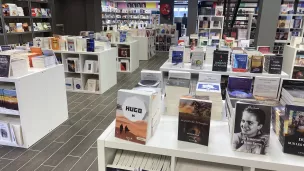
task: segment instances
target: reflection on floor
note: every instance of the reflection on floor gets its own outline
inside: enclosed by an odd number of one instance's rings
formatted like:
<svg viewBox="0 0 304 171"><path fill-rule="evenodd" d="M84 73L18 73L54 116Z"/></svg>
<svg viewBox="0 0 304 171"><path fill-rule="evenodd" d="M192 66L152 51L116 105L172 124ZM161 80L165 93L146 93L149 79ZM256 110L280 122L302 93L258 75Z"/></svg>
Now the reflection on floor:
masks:
<svg viewBox="0 0 304 171"><path fill-rule="evenodd" d="M29 149L23 149L5 146L0 146L0 170L3 171L82 171L98 171L97 152L97 147L96 140L113 120L115 117L115 113L117 90L122 88L126 89L130 89L134 87L140 79L140 73L141 69L159 70L159 67L167 60L168 54L166 53L162 53L147 61L140 61L140 68L131 74L118 73L118 84L103 94L101 95L97 95L77 93L67 93L68 100L69 118L68 120Z"/></svg>

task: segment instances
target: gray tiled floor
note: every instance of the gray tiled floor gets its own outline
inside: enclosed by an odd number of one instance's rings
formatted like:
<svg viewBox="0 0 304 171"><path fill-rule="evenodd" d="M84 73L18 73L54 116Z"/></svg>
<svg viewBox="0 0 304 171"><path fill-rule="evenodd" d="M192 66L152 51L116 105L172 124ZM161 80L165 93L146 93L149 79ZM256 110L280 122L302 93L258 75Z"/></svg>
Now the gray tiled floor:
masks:
<svg viewBox="0 0 304 171"><path fill-rule="evenodd" d="M131 74L118 74L118 84L113 87L102 95L97 95L77 93L67 93L69 114L69 119L29 149L16 148L4 146L0 146L0 171L82 171L98 171L97 160L97 149L96 140L107 127L115 118L115 113L117 90L122 88L129 89L134 87L140 79L140 73L141 69L159 70L159 68L167 59L167 53L162 53L148 61L140 61L140 68Z"/></svg>

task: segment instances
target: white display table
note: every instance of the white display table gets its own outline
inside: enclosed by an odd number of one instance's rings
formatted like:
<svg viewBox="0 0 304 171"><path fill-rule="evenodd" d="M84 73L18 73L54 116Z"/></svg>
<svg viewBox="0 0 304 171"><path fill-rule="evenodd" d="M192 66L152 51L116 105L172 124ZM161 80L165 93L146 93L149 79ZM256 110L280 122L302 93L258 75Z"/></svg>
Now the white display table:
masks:
<svg viewBox="0 0 304 171"><path fill-rule="evenodd" d="M64 69L63 65L58 65L53 67L42 69L30 69L29 73L23 76L19 77L14 77L6 78L0 77L0 84L12 84L15 86L18 102L19 114L22 133L24 144L21 148L28 148L45 136L50 132L61 124L68 119L68 115L67 100L65 86ZM16 146L21 147L12 143L0 141L0 145ZM9 115L2 111L0 115Z"/></svg>
<svg viewBox="0 0 304 171"><path fill-rule="evenodd" d="M101 94L105 92L117 83L117 73L115 65L116 67L117 48L113 48L99 52L82 52L60 51L54 51L56 55L57 58L61 58L62 61L65 66L66 67L66 62L65 60L70 57L80 58L80 66L82 69L81 71L77 73L73 72L69 72L68 73L67 68L65 68L65 76L68 77L72 77L81 78L82 82L82 87L85 87L85 85L88 79L92 78L100 80L99 81L99 91L95 92L90 91L86 90L66 90L68 91L75 92L90 93L97 94ZM98 61L98 65L99 71L98 73L86 73L83 71L84 63L85 65L85 60L94 60Z"/></svg>
<svg viewBox="0 0 304 171"><path fill-rule="evenodd" d="M196 144L179 141L177 140L178 126L178 116L162 116L161 120L156 132L146 145L143 145L115 138L114 132L115 128L115 120L111 124L97 140L98 146L98 159L99 171L105 171L107 164L112 162L114 158L117 149L156 154L171 156L171 171L175 171L176 161L179 158L183 158L218 163L242 166L244 170L253 171L257 168L262 169L266 169L278 171L285 171L289 170L296 171L303 171L304 167L303 157L283 153L282 148L276 135L272 132L270 142L270 150L269 154L264 156L233 151L231 147L228 129L228 123L220 121L211 121L209 141L209 147Z"/></svg>
<svg viewBox="0 0 304 171"><path fill-rule="evenodd" d="M193 74L206 73L211 73L224 75L235 76L255 77L257 76L270 77L276 77L285 78L289 78L289 75L282 71L281 75L275 74L269 74L265 72L261 73L240 72L232 72L232 70L231 66L228 66L227 72L216 71L212 71L212 65L210 64L204 64L203 69L199 70L200 69L191 69L191 64L189 63L185 63L183 68L178 68L172 67L172 63L168 62L166 62L160 67L160 71L165 72L169 72L170 70L179 71L189 72Z"/></svg>

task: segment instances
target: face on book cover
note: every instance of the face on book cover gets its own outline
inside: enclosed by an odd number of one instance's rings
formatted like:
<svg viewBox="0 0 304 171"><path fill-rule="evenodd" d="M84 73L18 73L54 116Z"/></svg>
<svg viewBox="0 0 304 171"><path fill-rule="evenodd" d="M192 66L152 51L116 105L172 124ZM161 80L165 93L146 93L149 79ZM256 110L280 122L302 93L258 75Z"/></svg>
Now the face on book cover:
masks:
<svg viewBox="0 0 304 171"><path fill-rule="evenodd" d="M262 124L259 124L258 120L257 122L257 118L254 114L247 111L244 111L243 114L242 119L240 124L242 133L248 137L253 137L257 135L259 131L263 126Z"/></svg>

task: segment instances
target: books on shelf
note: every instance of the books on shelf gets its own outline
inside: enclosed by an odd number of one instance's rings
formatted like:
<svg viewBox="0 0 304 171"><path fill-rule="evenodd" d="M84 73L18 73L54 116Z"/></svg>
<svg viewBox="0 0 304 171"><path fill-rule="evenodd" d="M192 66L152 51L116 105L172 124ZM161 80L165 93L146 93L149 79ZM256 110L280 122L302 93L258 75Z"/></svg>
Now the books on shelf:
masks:
<svg viewBox="0 0 304 171"><path fill-rule="evenodd" d="M159 102L153 97L158 93L156 92L152 92L136 90L124 90L122 89L118 91L117 103L116 116L115 137L126 140L134 142L141 144L146 144L149 139L153 136L153 133L157 125L153 125L154 120L159 117L158 110L157 106Z"/></svg>
<svg viewBox="0 0 304 171"><path fill-rule="evenodd" d="M233 150L240 152L244 152L248 153L266 155L269 151L270 126L271 118L271 106L259 104L246 103L242 102L237 102L236 107L235 115L230 119L234 120L232 131L233 129L232 135L231 133L232 139L231 143Z"/></svg>
<svg viewBox="0 0 304 171"><path fill-rule="evenodd" d="M67 40L68 51L74 51L75 53L76 49L76 38L74 37L68 37Z"/></svg>
<svg viewBox="0 0 304 171"><path fill-rule="evenodd" d="M212 71L222 71L226 72L227 71L228 59L229 52L228 51L224 51L216 50L214 52L213 60Z"/></svg>
<svg viewBox="0 0 304 171"><path fill-rule="evenodd" d="M130 61L127 59L119 59L118 63L117 61L118 65L118 70L121 71L130 71Z"/></svg>
<svg viewBox="0 0 304 171"><path fill-rule="evenodd" d="M178 140L183 141L195 143L203 145L208 146L209 142L209 135L211 115L211 111L213 106L211 101L208 100L208 96L202 97L202 99L199 97L186 96L182 96L180 99L179 108L178 131Z"/></svg>
<svg viewBox="0 0 304 171"><path fill-rule="evenodd" d="M265 55L264 68L264 70L270 74L281 74L283 62L283 56L267 55Z"/></svg>
<svg viewBox="0 0 304 171"><path fill-rule="evenodd" d="M98 73L98 61L94 60L85 60L84 68L84 72L87 73Z"/></svg>
<svg viewBox="0 0 304 171"><path fill-rule="evenodd" d="M65 80L66 89L69 90L73 90L74 88L74 84L73 77L66 77Z"/></svg>
<svg viewBox="0 0 304 171"><path fill-rule="evenodd" d="M0 113L15 114L19 114L19 110L18 103L17 94L15 88L16 87L6 86L2 86L4 87L0 87L0 106Z"/></svg>
<svg viewBox="0 0 304 171"><path fill-rule="evenodd" d="M251 57L250 66L250 72L253 73L262 73L263 71L263 65L264 57L262 56L253 56Z"/></svg>
<svg viewBox="0 0 304 171"><path fill-rule="evenodd" d="M14 144L17 146L23 146L24 144L23 136L22 131L20 120L20 118L18 118L10 116L1 116L0 119L1 134L0 135L0 141L3 141Z"/></svg>
<svg viewBox="0 0 304 171"><path fill-rule="evenodd" d="M97 84L99 80L95 79L88 79L86 83L85 90L87 90L91 92L95 92L99 90L98 88L98 84Z"/></svg>
<svg viewBox="0 0 304 171"><path fill-rule="evenodd" d="M233 60L232 71L235 72L247 72L247 71L248 55L246 54L232 54Z"/></svg>
<svg viewBox="0 0 304 171"><path fill-rule="evenodd" d="M33 8L32 7L31 12L32 17L51 17L51 12L49 8Z"/></svg>
<svg viewBox="0 0 304 171"><path fill-rule="evenodd" d="M50 67L56 65L56 59L55 55L53 56L48 56L45 55L41 56L37 56L32 58L32 59L33 68L45 68Z"/></svg>
<svg viewBox="0 0 304 171"><path fill-rule="evenodd" d="M303 88L299 88L293 87L295 88L289 87L284 87L286 88L282 88L282 92L281 101L283 101L283 104L286 105L286 104L293 105L297 105L301 106L304 105L304 90Z"/></svg>
<svg viewBox="0 0 304 171"><path fill-rule="evenodd" d="M73 72L77 73L81 72L80 63L80 62L79 58L75 58L69 57L66 59L66 64L67 64L66 68L68 72Z"/></svg>
<svg viewBox="0 0 304 171"><path fill-rule="evenodd" d="M82 79L80 78L73 78L73 82L74 90L83 90L83 88Z"/></svg>

